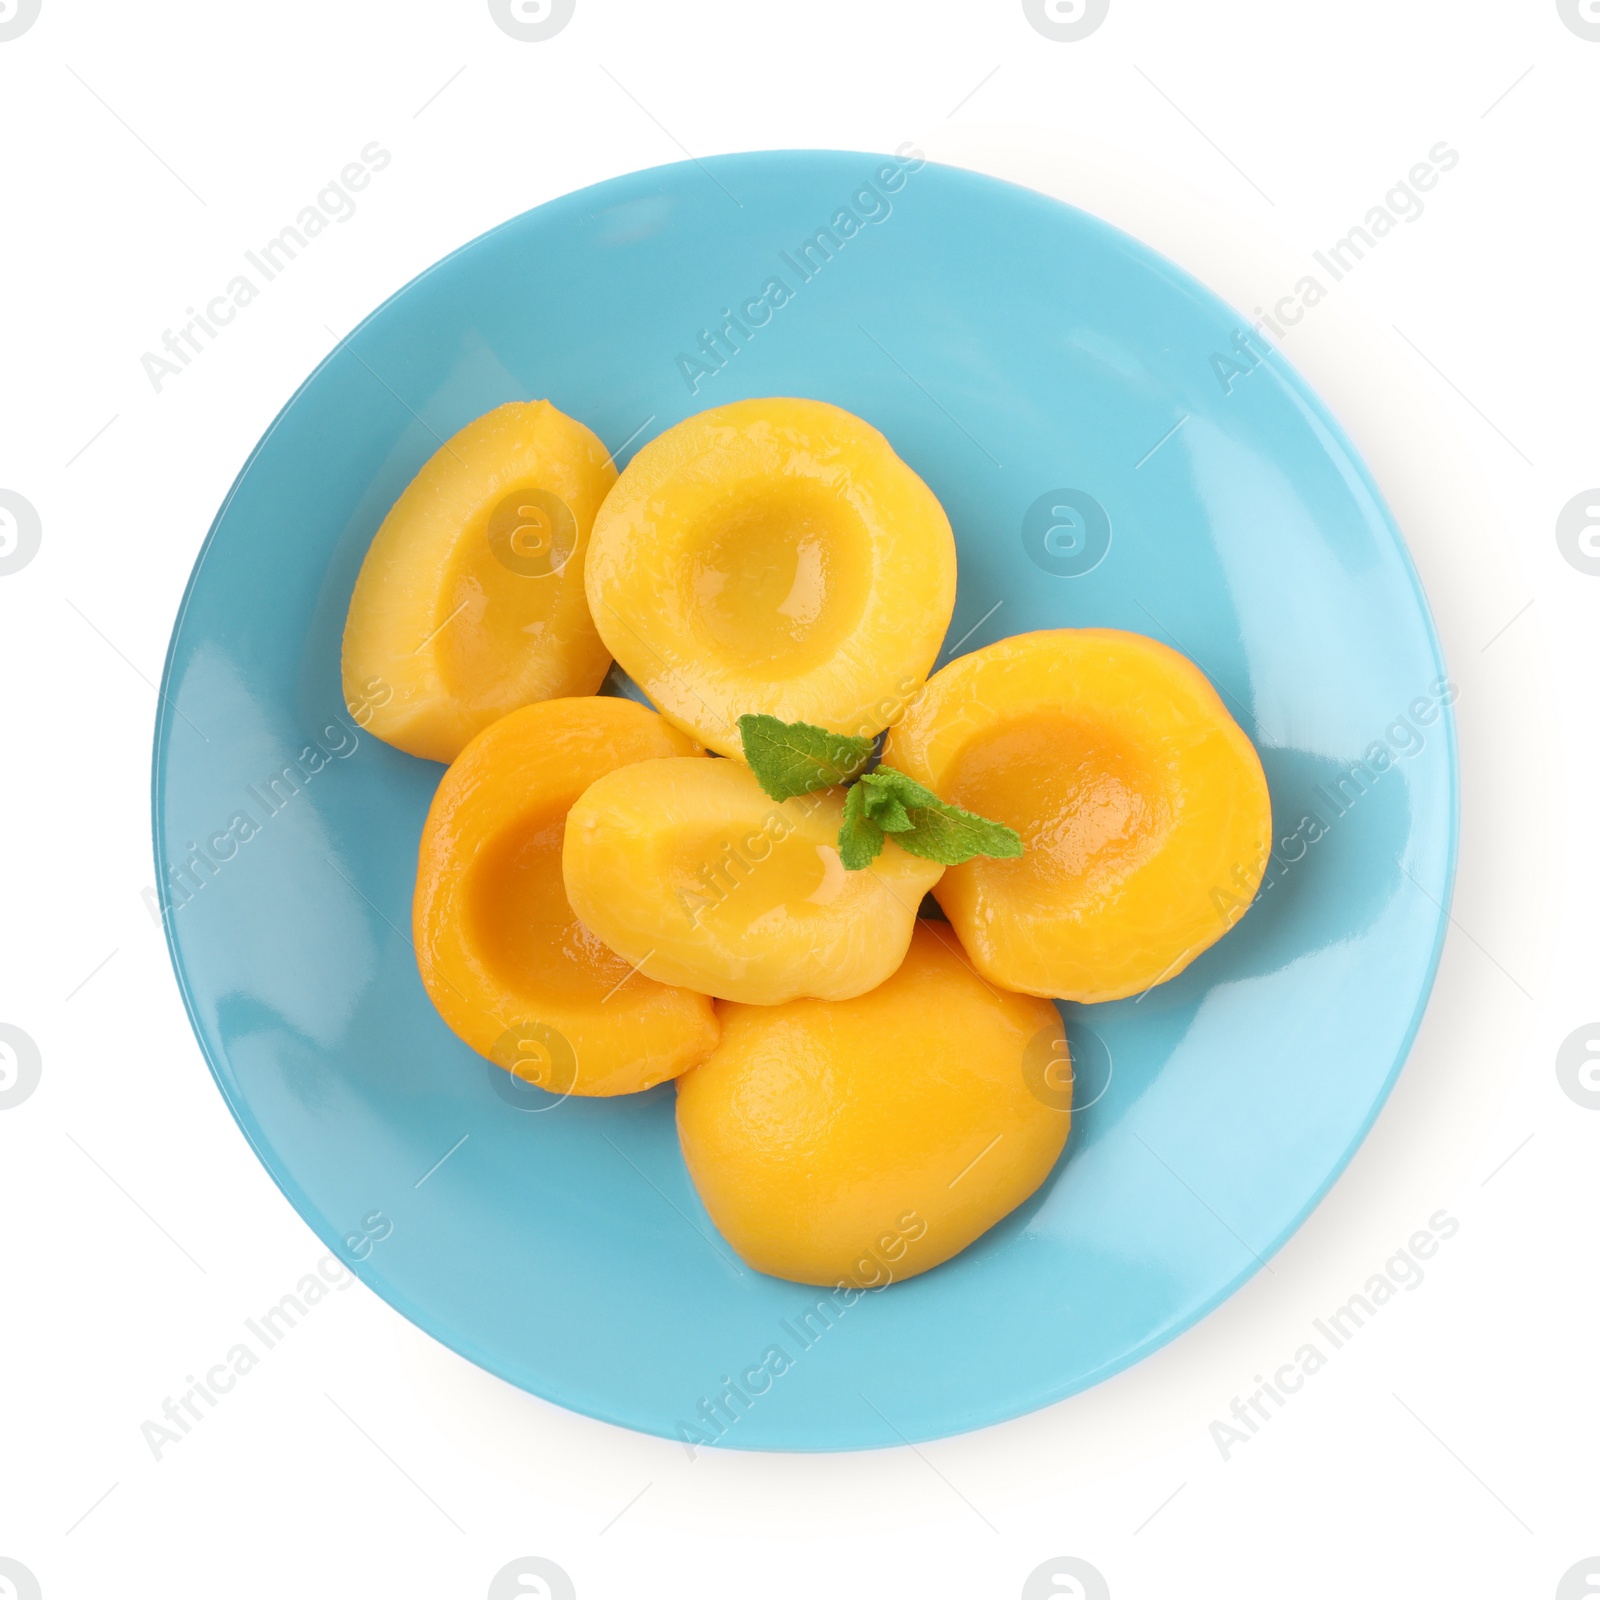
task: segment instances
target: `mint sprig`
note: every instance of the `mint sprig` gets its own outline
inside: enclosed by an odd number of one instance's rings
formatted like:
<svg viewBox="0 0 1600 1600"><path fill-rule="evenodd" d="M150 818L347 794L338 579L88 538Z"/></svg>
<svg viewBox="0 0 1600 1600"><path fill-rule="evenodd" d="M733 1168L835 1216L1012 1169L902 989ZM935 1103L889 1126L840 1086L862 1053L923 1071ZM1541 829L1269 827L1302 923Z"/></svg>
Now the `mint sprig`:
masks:
<svg viewBox="0 0 1600 1600"><path fill-rule="evenodd" d="M780 801L847 783L861 772L873 753L875 739L834 734L824 728L803 722L786 723L767 714L747 714L737 719L745 761L771 799Z"/></svg>
<svg viewBox="0 0 1600 1600"><path fill-rule="evenodd" d="M882 825L866 814L864 803L868 792L863 784L858 783L847 790L842 821L838 836L838 849L842 864L848 870L860 870L869 866L883 848L885 833Z"/></svg>
<svg viewBox="0 0 1600 1600"><path fill-rule="evenodd" d="M943 801L930 790L899 770L882 766L862 775L875 741L836 735L808 723L786 723L767 715L745 715L738 720L747 763L769 797L779 801L847 783L862 774L847 791L838 841L841 862L847 870L863 870L881 853L886 838L891 836L907 852L946 866L957 865L979 855L1012 859L1024 853L1021 839L1014 829Z"/></svg>
<svg viewBox="0 0 1600 1600"><path fill-rule="evenodd" d="M878 840L867 859L877 856L884 836L892 836L902 849L945 866L958 865L974 857L1015 858L1024 853L1020 835L1010 827L941 800L936 794L897 769L882 766L864 776L851 792L866 791L859 807L866 821L880 829ZM844 860L844 833L841 829L841 860Z"/></svg>

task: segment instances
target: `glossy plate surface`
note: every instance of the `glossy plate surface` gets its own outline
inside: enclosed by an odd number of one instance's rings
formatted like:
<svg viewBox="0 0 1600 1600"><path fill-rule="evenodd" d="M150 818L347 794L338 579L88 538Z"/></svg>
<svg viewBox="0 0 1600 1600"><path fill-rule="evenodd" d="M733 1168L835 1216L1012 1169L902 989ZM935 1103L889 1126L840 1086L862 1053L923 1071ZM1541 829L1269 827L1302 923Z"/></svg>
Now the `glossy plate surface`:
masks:
<svg viewBox="0 0 1600 1600"><path fill-rule="evenodd" d="M1170 1339L1249 1277L1300 1222L1351 1155L1394 1081L1418 1023L1440 947L1455 853L1455 759L1444 667L1417 582L1390 516L1341 430L1287 364L1236 339L1240 317L1164 259L1087 215L1028 191L954 169L837 152L735 156L634 174L541 206L455 253L383 305L299 389L244 467L202 550L172 639L155 750L154 832L174 962L202 1048L237 1119L293 1205L378 1293L439 1340L519 1386L582 1412L673 1437L734 1377L754 1396L721 1442L751 1448L836 1449L932 1438L1014 1416L1095 1383ZM617 1102L526 1096L450 1034L423 996L408 935L416 842L440 769L363 735L342 702L338 646L353 579L382 514L441 439L501 401L545 396L595 429L620 458L688 414L738 397L774 394L823 397L872 421L941 497L957 533L961 574L951 653L1024 629L1089 624L1145 631L1194 657L1259 744L1273 795L1277 851L1262 898L1237 930L1174 981L1137 1000L1066 1012L1081 1072L1078 1118L1061 1165L1034 1199L949 1265L849 1304L744 1269L713 1230L680 1163L670 1086ZM365 1219L381 1210L393 1231L373 1244Z"/></svg>

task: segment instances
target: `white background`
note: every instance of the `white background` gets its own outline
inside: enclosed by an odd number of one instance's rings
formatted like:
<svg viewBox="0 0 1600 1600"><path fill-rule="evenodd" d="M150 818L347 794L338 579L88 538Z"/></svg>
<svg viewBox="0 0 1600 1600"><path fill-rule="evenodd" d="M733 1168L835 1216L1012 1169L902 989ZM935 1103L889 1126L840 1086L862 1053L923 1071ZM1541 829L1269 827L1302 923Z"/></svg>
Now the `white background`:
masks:
<svg viewBox="0 0 1600 1600"><path fill-rule="evenodd" d="M1596 1018L1595 665L1600 580L1563 560L1553 534L1560 507L1600 481L1595 179L1600 56L1546 1L1460 3L1112 0L1109 20L1081 43L1048 41L1016 4L584 0L557 38L518 43L481 2L134 6L46 0L35 26L1 46L0 482L39 510L40 554L0 582L6 876L0 930L0 1018L38 1042L41 1084L0 1121L0 1556L25 1564L45 1596L486 1596L496 1571L524 1554L559 1562L580 1596L1015 1596L1048 1557L1091 1561L1114 1596L1554 1595L1573 1563L1599 1555L1593 1196L1600 1114L1561 1092L1553 1064L1562 1039ZM322 1252L250 1154L205 1071L141 890L152 881L147 792L155 682L183 583L214 511L243 458L293 387L370 308L439 256L512 214L595 180L676 158L774 146L889 150L910 138L936 157L1014 171L1024 150L1079 152L1081 189L1114 215L1146 172L1144 236L1185 260L1175 217L1192 212L1187 262L1227 293L1342 237L1440 139L1461 164L1343 285L1323 329L1289 345L1368 452L1416 548L1462 697L1465 855L1444 971L1413 1062L1363 1152L1270 1272L1161 1354L1086 1395L1010 1425L909 1450L805 1459L704 1452L593 1423L512 1391L442 1351L358 1285L332 1296L180 1445L154 1461L139 1426L234 1342L241 1319L287 1292ZM331 228L179 377L154 393L139 361L372 139L394 153L350 220ZM1399 1295L1256 1437L1224 1460L1208 1428L1441 1206L1461 1223L1416 1290Z"/></svg>

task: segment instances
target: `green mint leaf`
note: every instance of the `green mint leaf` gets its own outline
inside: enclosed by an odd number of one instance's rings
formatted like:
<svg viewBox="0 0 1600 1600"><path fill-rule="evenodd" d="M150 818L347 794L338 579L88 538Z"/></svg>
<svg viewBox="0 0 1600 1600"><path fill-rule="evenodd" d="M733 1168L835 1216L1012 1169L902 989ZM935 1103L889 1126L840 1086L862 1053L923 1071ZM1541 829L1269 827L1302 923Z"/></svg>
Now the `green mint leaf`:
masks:
<svg viewBox="0 0 1600 1600"><path fill-rule="evenodd" d="M779 801L847 783L857 775L872 756L875 740L841 735L804 722L787 723L767 714L746 714L738 722L745 761L769 798Z"/></svg>
<svg viewBox="0 0 1600 1600"><path fill-rule="evenodd" d="M939 807L942 803L937 795L905 774L891 767L881 766L862 780L875 792L876 800L868 802L869 814L873 814L874 806L885 809L892 805L906 811L913 807Z"/></svg>
<svg viewBox="0 0 1600 1600"><path fill-rule="evenodd" d="M882 850L885 836L883 828L866 813L866 797L869 792L864 784L857 784L847 791L842 822L838 837L838 846L841 862L848 871L865 869Z"/></svg>
<svg viewBox="0 0 1600 1600"><path fill-rule="evenodd" d="M1020 836L1009 827L955 807L942 805L938 808L921 808L913 813L914 827L910 832L896 835L897 843L908 852L947 866L957 865L978 856L1006 859L1021 856L1024 850Z"/></svg>
<svg viewBox="0 0 1600 1600"><path fill-rule="evenodd" d="M940 800L933 792L898 770L881 766L850 790L846 805L847 825L854 796L866 790L868 795L860 803L859 814L894 836L897 843L910 853L946 866L957 865L979 855L1009 859L1023 854L1022 839L1013 829ZM841 830L841 858L848 868L853 863L845 857Z"/></svg>
<svg viewBox="0 0 1600 1600"><path fill-rule="evenodd" d="M875 774L867 774L857 787L862 791L862 806L865 813L886 833L899 833L912 829L913 823L902 800L892 787L873 782Z"/></svg>

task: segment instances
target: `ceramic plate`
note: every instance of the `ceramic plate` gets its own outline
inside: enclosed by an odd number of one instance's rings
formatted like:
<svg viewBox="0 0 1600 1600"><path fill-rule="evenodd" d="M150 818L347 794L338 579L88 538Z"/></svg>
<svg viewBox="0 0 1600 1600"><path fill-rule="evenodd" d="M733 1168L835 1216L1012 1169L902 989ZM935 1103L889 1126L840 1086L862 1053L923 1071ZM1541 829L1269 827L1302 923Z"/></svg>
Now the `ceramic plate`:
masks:
<svg viewBox="0 0 1600 1600"><path fill-rule="evenodd" d="M669 1437L709 1433L728 1379L747 1396L720 1402L725 1446L839 1450L927 1439L1006 1419L1079 1391L1156 1349L1229 1295L1274 1253L1343 1168L1391 1088L1419 1022L1440 947L1456 846L1452 693L1418 582L1392 519L1342 430L1286 362L1259 347L1238 315L1166 260L1088 215L1018 187L906 157L805 152L725 157L629 175L539 207L460 249L381 306L303 384L245 464L201 550L172 638L154 754L154 831L173 961L205 1058L258 1156L311 1227L397 1309L439 1340L515 1384L575 1410ZM1065 1011L1080 1070L1075 1126L1059 1168L1031 1200L950 1264L849 1303L747 1270L715 1232L688 1179L675 1141L672 1088L599 1103L527 1093L456 1040L425 999L408 934L416 842L441 769L373 740L342 701L338 647L355 573L386 508L443 438L502 401L547 396L628 457L686 414L760 394L834 401L874 423L941 498L957 533L961 586L945 658L1026 629L1096 624L1152 634L1196 659L1258 745L1273 795L1275 855L1259 902L1233 933L1173 981L1136 1000Z"/></svg>

